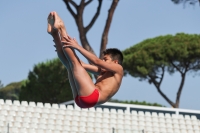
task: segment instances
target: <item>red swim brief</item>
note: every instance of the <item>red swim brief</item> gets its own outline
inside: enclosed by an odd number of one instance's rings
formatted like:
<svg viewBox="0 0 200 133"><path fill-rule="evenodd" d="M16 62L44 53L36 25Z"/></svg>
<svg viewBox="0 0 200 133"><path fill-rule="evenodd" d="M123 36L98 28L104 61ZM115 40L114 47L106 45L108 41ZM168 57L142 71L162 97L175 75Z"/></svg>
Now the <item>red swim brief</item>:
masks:
<svg viewBox="0 0 200 133"><path fill-rule="evenodd" d="M96 89L92 92L93 93L88 96L79 96L77 95L75 99L76 104L81 108L89 108L95 106L98 101L99 95L99 91Z"/></svg>

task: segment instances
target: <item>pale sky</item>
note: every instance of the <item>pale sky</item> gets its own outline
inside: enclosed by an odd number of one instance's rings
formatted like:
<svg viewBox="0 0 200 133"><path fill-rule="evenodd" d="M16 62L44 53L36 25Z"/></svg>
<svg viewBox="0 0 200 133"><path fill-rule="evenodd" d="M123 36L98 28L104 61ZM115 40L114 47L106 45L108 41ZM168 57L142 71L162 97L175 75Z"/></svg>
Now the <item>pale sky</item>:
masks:
<svg viewBox="0 0 200 133"><path fill-rule="evenodd" d="M41 62L55 58L57 55L53 46L52 37L46 33L47 23L47 17L50 11L56 11L64 21L68 32L71 36L76 38L80 42L77 28L74 20L67 10L63 1L41 1L37 0L31 1L18 0L16 1L0 1L1 30L0 31L0 79L4 85L4 86L12 82L17 82L26 79L28 75L28 72L32 70L34 65ZM169 0L162 1L160 0L120 0L115 12L109 34L109 39L107 48L115 47L121 50L123 50L148 38L152 38L157 36L169 34L175 34L181 32L193 34L199 34L200 32L199 28L200 18L199 16L200 8L198 4L194 6L186 5L186 8L181 5L175 5ZM170 105L162 98L153 85L149 85L147 81L141 82L136 78L130 76L124 77L121 88L113 98L121 100L133 100L144 101L153 103L155 102L170 107ZM186 80L181 97L180 108L200 110L199 98L200 90L198 84L200 77L198 76L193 77L194 73L192 73L187 75ZM100 41L106 18L108 9L111 3L111 0L104 0L103 3L101 12L99 17L94 25L87 35L89 42L98 56L99 54ZM179 73L171 76L167 75L165 77L162 85L162 89L167 96L173 101L175 100L178 87L181 79ZM96 11L97 1L93 1L86 9L84 13L84 22L86 26L95 12ZM82 60L87 61L79 53L78 55Z"/></svg>

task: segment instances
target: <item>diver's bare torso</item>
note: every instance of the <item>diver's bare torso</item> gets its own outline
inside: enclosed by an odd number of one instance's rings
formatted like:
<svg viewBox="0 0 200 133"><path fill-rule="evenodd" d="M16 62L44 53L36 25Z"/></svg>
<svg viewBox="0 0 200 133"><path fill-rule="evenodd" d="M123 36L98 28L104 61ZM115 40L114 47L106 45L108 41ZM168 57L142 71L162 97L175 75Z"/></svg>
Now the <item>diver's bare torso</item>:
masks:
<svg viewBox="0 0 200 133"><path fill-rule="evenodd" d="M123 75L120 73L115 73L108 71L104 71L106 72L101 72L101 73L98 77L96 83L95 82L96 89L98 89L100 94L99 99L97 104L100 104L104 103L112 97L118 90L121 84L122 79Z"/></svg>

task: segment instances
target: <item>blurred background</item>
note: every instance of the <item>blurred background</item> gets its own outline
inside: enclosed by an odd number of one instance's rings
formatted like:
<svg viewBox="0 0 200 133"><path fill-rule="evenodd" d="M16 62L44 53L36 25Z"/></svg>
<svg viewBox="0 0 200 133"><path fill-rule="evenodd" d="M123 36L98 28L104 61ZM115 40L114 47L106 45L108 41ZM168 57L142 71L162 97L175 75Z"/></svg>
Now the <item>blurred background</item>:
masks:
<svg viewBox="0 0 200 133"><path fill-rule="evenodd" d="M76 38L81 45L81 42L77 25L74 18L69 11L64 1L24 1L20 0L16 1L0 1L1 28L0 33L0 82L0 99L15 99L31 101L57 103L63 102L72 99L70 87L67 80L67 73L61 65L56 59L57 55L53 46L53 39L47 32L47 20L48 14L52 11L56 11L64 21L69 35ZM200 18L199 16L200 8L198 3L195 4L185 3L176 4L170 0L161 1L157 0L148 1L144 0L136 1L128 0L130 1L121 0L118 3L114 12L108 35L108 41L107 48L115 47L123 51L147 39L170 34L175 35L178 33L195 34L199 34L199 26ZM123 101L144 101L150 103L157 103L167 107L172 107L158 92L155 86L147 81L139 81L139 79L128 74L123 79L122 85L119 90L112 99L117 99ZM198 71L190 73L187 73L180 99L180 104L179 108L200 110L199 101L199 95L200 91L199 86L199 76ZM100 47L102 35L106 22L108 11L112 3L112 0L104 0L102 3L100 13L95 22L86 35L89 43L98 57L100 53ZM175 72L171 75L166 72L160 88L167 97L174 102L176 101L176 96L181 80L181 76L179 72ZM83 14L83 25L87 26L91 21L96 12L99 2L93 1L85 7ZM83 56L77 53L81 60L88 62ZM56 78L56 82L51 76L54 72L57 73ZM76 9L69 3L72 9L76 14ZM75 0L78 6L81 1ZM62 88L58 93L56 88ZM46 81L47 78L51 80ZM38 95L43 94L43 96Z"/></svg>

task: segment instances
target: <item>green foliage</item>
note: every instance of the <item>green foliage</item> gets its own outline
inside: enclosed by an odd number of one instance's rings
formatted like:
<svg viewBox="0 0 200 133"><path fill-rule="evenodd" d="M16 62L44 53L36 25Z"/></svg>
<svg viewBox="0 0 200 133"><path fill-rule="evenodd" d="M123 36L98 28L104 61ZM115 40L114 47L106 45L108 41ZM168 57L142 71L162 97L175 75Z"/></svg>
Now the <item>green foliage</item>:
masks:
<svg viewBox="0 0 200 133"><path fill-rule="evenodd" d="M200 2L199 0L170 0L176 4L180 4L181 3L185 4L188 3L192 5L196 4L196 3Z"/></svg>
<svg viewBox="0 0 200 133"><path fill-rule="evenodd" d="M18 100L19 99L19 95L21 87L24 81L20 81L22 82L15 82L11 83L4 87L0 89L0 99L4 99L5 101L5 99Z"/></svg>
<svg viewBox="0 0 200 133"><path fill-rule="evenodd" d="M123 65L125 74L129 74L132 76L140 79L140 81L144 80L148 80L149 84L153 83L157 90L160 94L169 104L175 108L179 108L180 98L181 93L184 85L186 74L189 72L195 72L196 75L200 68L200 35L194 34L190 34L179 33L174 36L172 35L161 36L154 38L145 40L140 43L133 46L123 51L124 59ZM167 97L162 91L160 87L164 77L165 72L167 72L171 75L178 71L181 75L181 81L177 93L176 97L176 101L174 102Z"/></svg>
<svg viewBox="0 0 200 133"><path fill-rule="evenodd" d="M133 46L123 51L124 59L123 67L124 67L125 72L133 76L133 77L137 77L141 80L148 79L148 75L156 78L159 77L162 72L162 68L171 74L178 70L182 73L186 71L191 71L195 72L199 70L200 68L200 35L192 34L192 35L181 33L179 33L174 36L170 35L155 37L157 38L149 39L145 40L140 43Z"/></svg>
<svg viewBox="0 0 200 133"><path fill-rule="evenodd" d="M3 84L1 83L1 79L0 81L0 89L3 88Z"/></svg>
<svg viewBox="0 0 200 133"><path fill-rule="evenodd" d="M25 84L21 87L21 91L20 93L19 100L31 101L47 103L61 103L73 99L73 97L70 85L68 78L67 69L62 64L58 58L51 60L44 63L40 63L34 66L33 71L30 71L28 75L28 79Z"/></svg>
<svg viewBox="0 0 200 133"><path fill-rule="evenodd" d="M126 101L114 99L110 99L109 102L119 103L130 104L139 105L152 106L164 107L166 107L162 105L157 103L147 103L146 101L140 102L136 100L137 101L134 101L130 100L132 101L127 101L126 99Z"/></svg>

